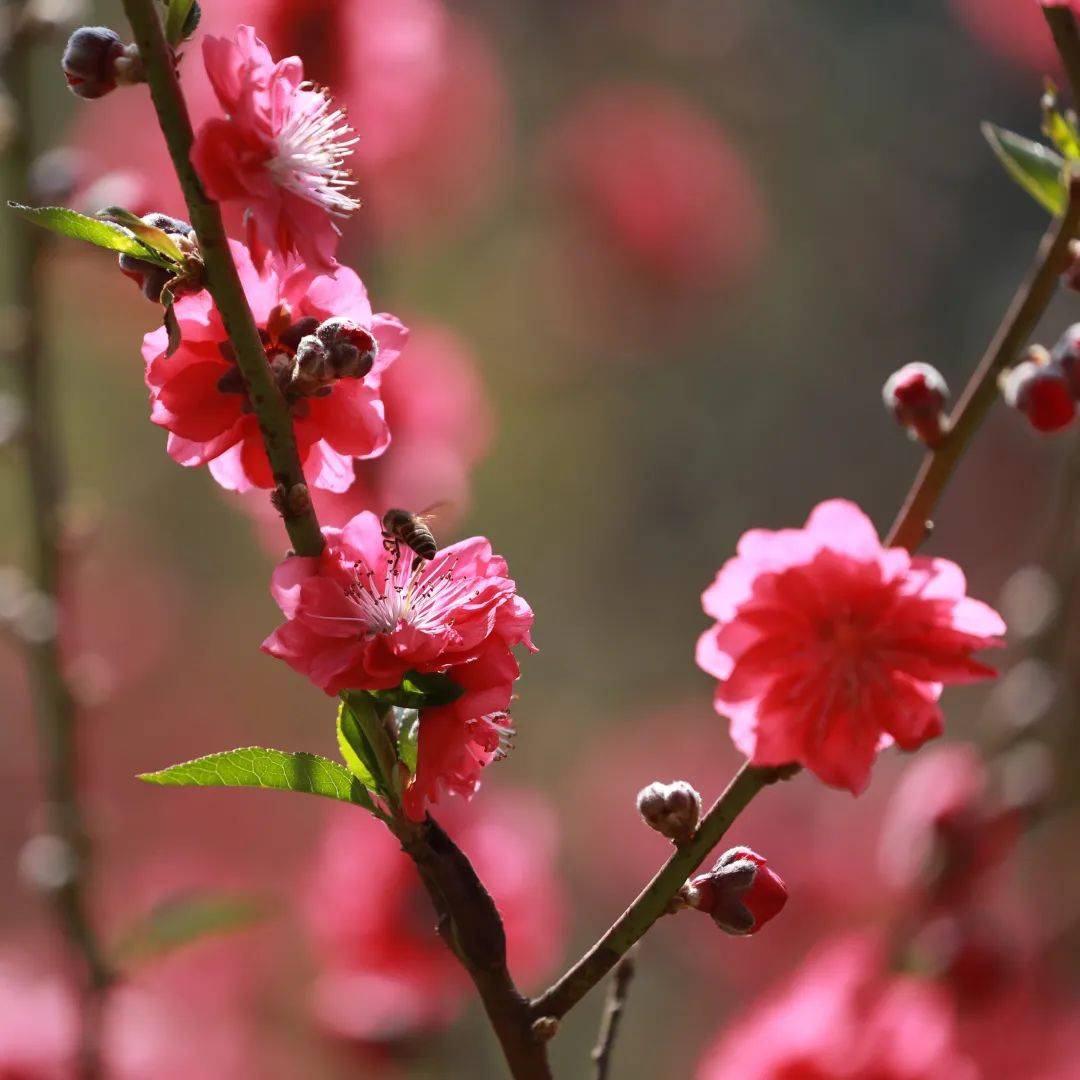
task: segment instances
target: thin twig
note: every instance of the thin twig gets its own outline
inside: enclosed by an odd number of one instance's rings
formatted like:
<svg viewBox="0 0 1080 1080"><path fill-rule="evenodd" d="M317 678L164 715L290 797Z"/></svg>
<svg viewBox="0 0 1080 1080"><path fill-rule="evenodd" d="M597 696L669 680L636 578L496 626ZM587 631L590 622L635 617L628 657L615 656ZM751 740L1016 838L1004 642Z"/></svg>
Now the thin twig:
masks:
<svg viewBox="0 0 1080 1080"><path fill-rule="evenodd" d="M616 965L610 986L607 1001L598 1036L598 1041L592 1052L595 1080L608 1080L614 1049L630 988L636 969L636 946Z"/></svg>
<svg viewBox="0 0 1080 1080"><path fill-rule="evenodd" d="M156 110L183 190L207 272L207 287L218 309L247 383L276 481L289 489L304 482L289 411L271 378L262 345L231 255L218 205L206 195L189 158L193 137L188 111L176 75L172 53L165 40L154 0L124 0L124 7L134 30ZM530 1005L514 986L506 966L505 936L498 911L466 857L431 818L419 826L400 820L393 823L400 840L415 863L439 916L439 931L473 979L515 1080L550 1080L545 1044L532 1034ZM317 554L324 546L317 518L312 508L284 520L297 555Z"/></svg>
<svg viewBox="0 0 1080 1080"><path fill-rule="evenodd" d="M131 24L147 75L150 91L198 240L208 285L237 358L260 429L275 482L288 493L305 483L288 407L272 377L261 340L228 245L220 207L206 195L190 157L194 138L191 120L179 85L173 52L166 41L154 0L124 0L124 9ZM307 509L287 509L282 516L297 555L317 555L324 546L317 519L309 505Z"/></svg>
<svg viewBox="0 0 1080 1080"><path fill-rule="evenodd" d="M81 1026L77 1066L81 1080L101 1077L101 1025L104 996L112 977L86 907L92 856L79 795L80 770L76 703L64 673L60 648L62 517L65 494L54 381L47 364L44 330L46 325L44 268L45 234L25 221L12 222L6 248L11 296L7 357L21 384L24 419L22 433L30 501L28 519L31 540L30 583L43 609L44 625L23 636L40 735L48 833L61 843L61 881L47 886L60 928L81 972ZM6 4L10 35L3 56L4 77L12 105L14 127L6 154L18 201L29 202L27 191L34 152L33 33L23 33L26 3Z"/></svg>
<svg viewBox="0 0 1080 1080"><path fill-rule="evenodd" d="M998 396L997 376L1015 361L1053 298L1060 277L1070 263L1069 246L1080 228L1080 176L1070 178L1068 203L1063 216L1052 224L1040 244L1035 262L1013 299L999 328L959 401L953 415L948 433L926 456L885 544L914 550L924 541L931 527L931 517L947 483L952 476L964 452Z"/></svg>
<svg viewBox="0 0 1080 1080"><path fill-rule="evenodd" d="M1070 86L1073 108L1080 108L1080 34L1071 6L1067 3L1043 5L1043 13L1054 40L1055 45L1064 65Z"/></svg>

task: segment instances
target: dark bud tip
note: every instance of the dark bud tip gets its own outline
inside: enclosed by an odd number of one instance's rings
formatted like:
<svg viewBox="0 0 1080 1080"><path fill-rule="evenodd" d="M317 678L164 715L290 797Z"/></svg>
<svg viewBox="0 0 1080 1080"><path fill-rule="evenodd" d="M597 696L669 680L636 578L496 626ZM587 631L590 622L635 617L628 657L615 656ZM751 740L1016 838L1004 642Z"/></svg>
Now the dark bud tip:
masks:
<svg viewBox="0 0 1080 1080"><path fill-rule="evenodd" d="M70 89L78 96L88 99L96 99L112 91L117 86L116 61L124 54L124 44L115 32L106 27L81 27L73 32L68 41L62 59L61 66Z"/></svg>

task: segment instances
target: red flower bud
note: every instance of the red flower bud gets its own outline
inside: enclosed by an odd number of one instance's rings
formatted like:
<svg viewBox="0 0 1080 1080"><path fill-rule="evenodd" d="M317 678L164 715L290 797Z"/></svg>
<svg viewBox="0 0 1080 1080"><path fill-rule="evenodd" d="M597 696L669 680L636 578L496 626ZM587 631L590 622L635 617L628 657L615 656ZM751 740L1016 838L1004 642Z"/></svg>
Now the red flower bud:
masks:
<svg viewBox="0 0 1080 1080"><path fill-rule="evenodd" d="M62 68L69 87L76 95L88 99L98 98L114 90L117 84L115 62L125 52L123 43L116 33L107 27L81 27L73 32L69 39L62 58Z"/></svg>
<svg viewBox="0 0 1080 1080"><path fill-rule="evenodd" d="M688 783L682 780L667 784L656 781L641 790L637 797L637 807L643 819L650 827L677 843L684 843L693 836L700 818L702 806L701 795Z"/></svg>
<svg viewBox="0 0 1080 1080"><path fill-rule="evenodd" d="M370 332L345 318L337 317L324 321L315 332L315 336L326 349L333 369L337 378L363 378L370 372L378 353L378 344Z"/></svg>
<svg viewBox="0 0 1080 1080"><path fill-rule="evenodd" d="M785 883L767 864L765 859L748 848L738 847L725 852L710 871L692 879L685 888L684 893L688 905L706 912L722 930L733 935L744 936L753 934L779 913L787 902L788 893Z"/></svg>
<svg viewBox="0 0 1080 1080"><path fill-rule="evenodd" d="M933 446L944 434L946 423L944 407L950 395L943 376L932 365L916 362L906 365L891 375L884 385L882 393L885 405L901 425L907 428L911 437Z"/></svg>
<svg viewBox="0 0 1080 1080"><path fill-rule="evenodd" d="M1028 357L1005 374L1002 379L1003 395L1008 405L1024 413L1033 427L1040 432L1053 432L1063 429L1071 423L1076 413L1076 405L1069 379L1062 365L1052 360L1046 350L1036 346L1028 351Z"/></svg>
<svg viewBox="0 0 1080 1080"><path fill-rule="evenodd" d="M1080 400L1080 323L1071 326L1063 333L1051 353L1051 361L1061 367L1069 382L1074 399Z"/></svg>

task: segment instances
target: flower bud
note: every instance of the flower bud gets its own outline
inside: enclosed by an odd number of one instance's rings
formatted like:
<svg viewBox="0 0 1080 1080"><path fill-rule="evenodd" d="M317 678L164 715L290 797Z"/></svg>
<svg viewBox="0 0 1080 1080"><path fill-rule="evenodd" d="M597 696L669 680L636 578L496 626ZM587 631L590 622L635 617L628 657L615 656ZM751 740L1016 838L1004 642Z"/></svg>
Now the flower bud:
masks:
<svg viewBox="0 0 1080 1080"><path fill-rule="evenodd" d="M345 318L337 317L324 321L314 334L327 351L330 363L337 378L363 378L370 372L378 353L378 344L370 332Z"/></svg>
<svg viewBox="0 0 1080 1080"><path fill-rule="evenodd" d="M124 44L115 32L105 27L81 27L73 32L69 39L62 58L62 68L69 87L76 95L88 99L96 99L114 90L117 84L116 62L124 53Z"/></svg>
<svg viewBox="0 0 1080 1080"><path fill-rule="evenodd" d="M173 277L172 272L153 263L122 253L119 257L119 266L122 272L137 284L148 300L159 304L162 290ZM194 239L194 230L189 223L162 213L154 212L141 217L144 222L172 236Z"/></svg>
<svg viewBox="0 0 1080 1080"><path fill-rule="evenodd" d="M1060 365L1068 380L1073 397L1080 400L1080 323L1072 325L1062 334L1051 353L1051 362Z"/></svg>
<svg viewBox="0 0 1080 1080"><path fill-rule="evenodd" d="M729 934L744 936L753 934L780 912L786 903L788 894L784 881L769 868L765 859L747 847L737 847L725 852L710 871L694 878L683 889L688 905L709 914L720 928Z"/></svg>
<svg viewBox="0 0 1080 1080"><path fill-rule="evenodd" d="M907 429L911 437L931 446L939 440L946 430L945 405L949 398L948 388L942 375L932 365L917 362L907 364L891 375L884 385L882 393L885 405L899 423Z"/></svg>
<svg viewBox="0 0 1080 1080"><path fill-rule="evenodd" d="M699 822L702 806L701 795L686 781L676 781L670 784L655 781L641 790L637 797L637 808L643 819L650 827L678 844L686 842L692 838Z"/></svg>
<svg viewBox="0 0 1080 1080"><path fill-rule="evenodd" d="M1023 412L1036 430L1046 433L1061 430L1071 423L1076 413L1076 406L1069 380L1063 365L1051 359L1050 354L1040 346L1033 346L1028 351L1026 358L1002 376L1001 383L1004 399L1009 406Z"/></svg>

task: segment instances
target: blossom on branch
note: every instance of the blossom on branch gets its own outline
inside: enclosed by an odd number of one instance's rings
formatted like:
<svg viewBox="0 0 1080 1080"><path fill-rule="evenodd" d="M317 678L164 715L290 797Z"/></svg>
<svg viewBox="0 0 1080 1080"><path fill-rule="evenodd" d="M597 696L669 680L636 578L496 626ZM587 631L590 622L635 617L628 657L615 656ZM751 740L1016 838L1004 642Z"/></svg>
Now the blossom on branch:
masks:
<svg viewBox="0 0 1080 1080"><path fill-rule="evenodd" d="M344 492L354 482L353 459L377 457L390 443L381 394L381 376L398 355L407 340L407 329L391 314L373 314L364 285L354 271L346 267L313 278L304 265L272 256L257 271L247 249L233 241L231 248L249 304L262 335L268 363L292 413L297 444L308 485ZM174 306L183 342L172 356L167 355L167 331L162 328L145 335L143 349L153 422L169 430L168 453L182 465L208 465L217 482L231 491L275 486L259 427L221 319L208 292L179 299ZM373 344L371 369L350 373L330 371L322 380L313 380L298 359L299 346L330 318L347 319Z"/></svg>
<svg viewBox="0 0 1080 1080"><path fill-rule="evenodd" d="M206 71L226 118L209 119L199 130L191 157L210 196L220 200L241 202L248 207L259 244L284 253L297 252L313 269L330 273L337 265L335 254L340 233L334 219L348 216L361 205L349 192L354 184L344 164L357 140L341 109L337 109L326 92L305 81L302 61L294 56L275 62L251 26L239 26L233 39L207 36L202 47Z"/></svg>
<svg viewBox="0 0 1080 1080"><path fill-rule="evenodd" d="M270 588L287 621L263 642L262 650L283 660L330 695L349 690L394 690L412 673L445 676L450 701L419 708L418 764L406 792L406 810L420 820L428 803L436 802L443 789L468 797L477 789L482 768L505 751L512 732L507 712L519 670L512 648L520 643L531 649L532 608L518 595L505 563L485 538L474 537L445 548L429 561L418 560L397 542L386 540L376 515L363 511L342 528L323 527L326 547L318 557L287 557L275 570Z"/></svg>
<svg viewBox="0 0 1080 1080"><path fill-rule="evenodd" d="M716 711L730 720L735 745L757 765L803 764L827 784L859 793L866 787L876 752L894 743L911 751L942 732L943 718L937 703L944 684L968 682L994 675L993 670L971 658L973 651L1001 644L1005 623L990 607L966 596L965 576L956 564L940 558L913 556L903 549L883 547L869 518L851 502L835 500L819 504L802 529L748 531L703 596L704 611L718 621L697 642L697 663L720 680L713 697Z"/></svg>

